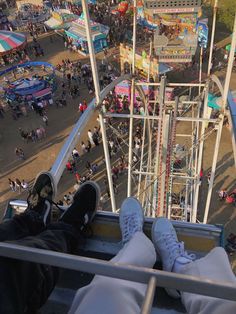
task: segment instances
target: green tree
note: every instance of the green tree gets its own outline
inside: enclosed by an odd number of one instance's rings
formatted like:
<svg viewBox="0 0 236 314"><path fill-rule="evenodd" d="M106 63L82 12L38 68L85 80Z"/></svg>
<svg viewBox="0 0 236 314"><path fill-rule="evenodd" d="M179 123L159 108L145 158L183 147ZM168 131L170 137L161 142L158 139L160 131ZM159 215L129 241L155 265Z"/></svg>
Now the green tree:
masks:
<svg viewBox="0 0 236 314"><path fill-rule="evenodd" d="M232 31L233 29L234 20L236 9L236 0L219 0L218 3L219 8L218 11L218 18L220 22L224 23L227 28Z"/></svg>

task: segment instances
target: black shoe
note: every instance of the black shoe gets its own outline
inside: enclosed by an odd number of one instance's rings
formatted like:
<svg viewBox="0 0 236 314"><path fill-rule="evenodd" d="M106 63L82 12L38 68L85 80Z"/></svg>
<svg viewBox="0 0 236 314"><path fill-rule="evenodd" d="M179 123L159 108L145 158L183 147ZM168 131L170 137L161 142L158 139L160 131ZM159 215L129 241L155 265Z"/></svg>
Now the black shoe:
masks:
<svg viewBox="0 0 236 314"><path fill-rule="evenodd" d="M81 185L78 190L74 195L73 202L69 208L63 213L59 220L72 225L78 229L83 230L85 226L89 224L95 215L99 203L100 197L100 188L95 182L91 181L87 181Z"/></svg>
<svg viewBox="0 0 236 314"><path fill-rule="evenodd" d="M50 173L46 172L41 172L37 177L27 199L28 206L27 210L33 210L39 213L43 220L46 226L50 221L51 211L51 204L53 199L55 195L55 188L54 184L53 179Z"/></svg>

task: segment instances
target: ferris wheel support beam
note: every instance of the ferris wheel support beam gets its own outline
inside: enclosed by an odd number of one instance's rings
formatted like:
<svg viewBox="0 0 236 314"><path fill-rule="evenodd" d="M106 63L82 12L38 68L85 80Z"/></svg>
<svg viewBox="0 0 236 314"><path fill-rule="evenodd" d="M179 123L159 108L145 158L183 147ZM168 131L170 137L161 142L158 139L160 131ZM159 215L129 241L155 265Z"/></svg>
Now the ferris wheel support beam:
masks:
<svg viewBox="0 0 236 314"><path fill-rule="evenodd" d="M190 150L190 155L189 168L191 172L190 173L191 175L194 174L194 176L196 171L195 164L196 159L195 152L197 156L197 146L195 146L195 131L193 131L197 129L196 126L197 123L199 124L199 122L198 122L196 123L192 121L192 132L191 143L193 148L194 149ZM193 208L193 200L194 194L195 182L194 180L190 180L190 185L189 192L190 196L189 198L190 208ZM191 106L192 112L192 119L195 115L194 107L192 106ZM200 110L200 106L198 106L198 113ZM187 221L187 217L185 216L186 221ZM195 147L195 150L194 148Z"/></svg>
<svg viewBox="0 0 236 314"><path fill-rule="evenodd" d="M132 74L135 75L135 67L136 51L136 39L137 23L137 0L134 0L133 5L133 47L132 64Z"/></svg>
<svg viewBox="0 0 236 314"><path fill-rule="evenodd" d="M138 184L137 194L138 198L140 194L141 184L142 175L141 172L143 167L144 149L146 130L146 125L148 120L148 124L147 126L148 130L147 130L149 142L149 148L151 148L151 135L150 124L149 120L145 119L144 121L143 128L142 141L141 154L139 171ZM150 99L146 98L144 103L145 107L145 111L143 115L148 116L148 108L149 100ZM149 56L149 57L151 61L152 51L152 40L150 43ZM148 82L150 82L150 78L151 62L149 63L148 72ZM149 161L149 158L148 159Z"/></svg>
<svg viewBox="0 0 236 314"><path fill-rule="evenodd" d="M139 198L141 186L141 182L142 174L141 172L143 167L143 162L144 150L144 146L146 130L146 121L147 121L145 118L143 128L142 140L141 155L140 162L139 173L138 184L137 197ZM147 102L145 105L145 116L147 113Z"/></svg>
<svg viewBox="0 0 236 314"><path fill-rule="evenodd" d="M202 71L203 55L203 49L202 45L200 49L200 53L199 68L199 96L201 93L201 87L200 85L202 81Z"/></svg>
<svg viewBox="0 0 236 314"><path fill-rule="evenodd" d="M202 166L203 151L204 145L204 139L205 127L205 123L202 123L201 128L200 139L201 139L198 152L197 165L197 181L195 189L194 197L193 202L193 206L190 219L192 223L196 223L197 215L198 199L199 195L200 181L199 177ZM209 86L209 82L208 81L205 88L205 92L203 104L203 119L205 119L207 113L208 95ZM197 143L199 139L197 137Z"/></svg>
<svg viewBox="0 0 236 314"><path fill-rule="evenodd" d="M82 0L81 2L84 15L85 26L88 46L89 52L92 71L94 86L95 87L96 105L100 105L101 99L101 93L99 83L97 67L94 48L91 31L90 23L90 19L88 7L88 4L86 0ZM105 157L107 174L110 193L112 209L113 212L116 212L115 194L114 193L112 176L111 165L109 156L108 143L106 134L104 121L102 113L100 113L99 118L103 143L104 153Z"/></svg>
<svg viewBox="0 0 236 314"><path fill-rule="evenodd" d="M131 115L129 129L129 143L128 162L128 174L127 193L127 197L129 197L131 196L131 192L132 184L131 185L132 177L132 165L133 151L132 146L133 148L133 124L134 120L132 116L133 114L134 105L135 89L135 82L133 77L131 84L131 94L130 111Z"/></svg>
<svg viewBox="0 0 236 314"><path fill-rule="evenodd" d="M208 71L207 72L208 76L210 75L211 67L212 60L213 48L215 33L216 19L218 4L218 0L215 0L214 7L213 17L212 28L211 39L209 55L208 67Z"/></svg>
<svg viewBox="0 0 236 314"><path fill-rule="evenodd" d="M97 102L97 106L100 102L100 89L98 75L96 60L95 56L95 52L93 43L92 38L90 23L90 19L87 1L85 0L81 0L83 12L84 14L84 18L86 33L88 46L90 59L93 77L93 79L95 90L95 94Z"/></svg>
<svg viewBox="0 0 236 314"><path fill-rule="evenodd" d="M198 142L199 138L200 124L198 120L196 123L196 132L194 142L195 149L194 150L194 174L196 178L193 182L193 190L192 208L197 205L195 204L194 206L195 199L194 197L198 187L197 187L199 182L198 181L197 179L198 177L197 169L198 165L198 154L199 148L198 150L198 145L195 145L196 142ZM200 116L201 105L199 102L198 107L197 114L197 118L201 117Z"/></svg>
<svg viewBox="0 0 236 314"><path fill-rule="evenodd" d="M156 154L155 161L155 174L157 179L158 177L158 182L156 179L153 188L153 208L157 210L156 211L155 215L163 216L163 207L161 207L161 198L160 194L162 193L161 190L163 186L162 182L163 180L163 176L161 168L162 166L162 156L163 152L162 148L163 140L163 129L165 132L165 127L163 127L163 125L166 121L165 116L165 112L164 108L165 104L165 95L166 81L166 77L162 76L160 85L159 98L159 116L160 120L158 123L158 129L156 137L156 143L157 141L155 156Z"/></svg>
<svg viewBox="0 0 236 314"><path fill-rule="evenodd" d="M134 0L133 11L133 45L132 66L132 75L133 77L131 83L131 93L130 110L130 114L133 115L134 106L135 90L135 83L134 79L135 73L135 68L136 48L136 39L137 19L137 0ZM131 182L132 180L132 160L133 156L132 152L133 136L133 119L132 115L130 119L129 134L129 146L128 167L128 174L127 193L127 197L131 196L131 192L132 186Z"/></svg>
<svg viewBox="0 0 236 314"><path fill-rule="evenodd" d="M236 13L235 16L234 25L231 44L231 48L229 58L225 81L223 94L222 101L222 118L219 124L219 127L217 133L216 141L213 159L211 173L209 185L208 190L207 200L206 203L204 216L203 223L207 223L208 216L210 207L211 197L212 193L215 174L220 144L223 126L224 120L225 110L227 102L227 98L229 90L230 80L232 72L234 62L234 58L236 45Z"/></svg>

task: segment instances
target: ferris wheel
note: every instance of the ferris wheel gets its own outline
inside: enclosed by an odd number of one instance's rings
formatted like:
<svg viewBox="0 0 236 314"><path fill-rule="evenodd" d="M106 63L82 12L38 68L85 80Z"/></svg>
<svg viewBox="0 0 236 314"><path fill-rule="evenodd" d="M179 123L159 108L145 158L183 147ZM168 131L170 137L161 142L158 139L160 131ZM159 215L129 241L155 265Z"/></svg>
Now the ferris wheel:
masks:
<svg viewBox="0 0 236 314"><path fill-rule="evenodd" d="M95 111L98 112L102 137L112 211L115 212L119 211L119 201L115 195L112 169L114 165L109 148L109 137L119 138L118 145L123 157L126 161L127 173L123 175L124 186L123 197L134 196L138 198L145 209L145 214L150 217L163 216L176 220L198 222L197 212L199 191L201 184L201 175L203 152L206 147L206 139L213 133L217 132L215 147L215 151L212 162L212 171L208 175L209 184L205 210L202 221L206 223L209 210L218 152L223 123L223 109L213 116L208 106L209 92L214 84L222 91L223 102L226 102L227 92L222 90L221 83L213 76L202 83L201 76L198 82L182 83L169 83L164 74L158 82L151 80L151 60L146 80L141 80L137 74L136 61L137 56L136 50L137 4L134 0L133 33L132 62L130 73L124 73L101 91L100 89L95 54L91 37L89 12L86 1L82 1L92 71L96 97L91 103L88 110L78 121L64 146L51 170L58 184L65 163L68 159L81 131L85 126ZM106 111L103 100L115 87L124 81L128 83L130 94L130 101L128 110L120 112L112 112ZM118 124L126 122L127 127L126 134L121 134ZM141 135L137 145L135 139L138 126ZM174 90L172 97L168 97L168 89ZM106 119L113 119L113 124L105 123ZM137 101L141 102L141 109L137 110ZM192 6L200 5L199 1Z"/></svg>

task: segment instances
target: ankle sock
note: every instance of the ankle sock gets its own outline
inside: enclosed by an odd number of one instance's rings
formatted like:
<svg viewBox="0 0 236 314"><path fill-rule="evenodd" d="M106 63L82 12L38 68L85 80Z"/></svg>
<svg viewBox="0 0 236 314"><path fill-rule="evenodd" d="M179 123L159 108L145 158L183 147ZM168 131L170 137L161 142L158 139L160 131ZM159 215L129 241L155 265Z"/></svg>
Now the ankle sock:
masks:
<svg viewBox="0 0 236 314"><path fill-rule="evenodd" d="M191 260L183 256L179 256L175 261L173 266L173 270L172 271L176 273L181 273L182 269L188 264L192 261Z"/></svg>

